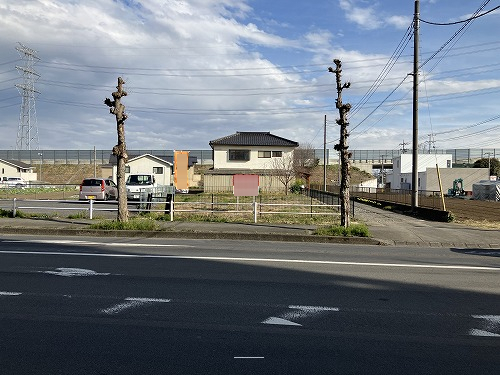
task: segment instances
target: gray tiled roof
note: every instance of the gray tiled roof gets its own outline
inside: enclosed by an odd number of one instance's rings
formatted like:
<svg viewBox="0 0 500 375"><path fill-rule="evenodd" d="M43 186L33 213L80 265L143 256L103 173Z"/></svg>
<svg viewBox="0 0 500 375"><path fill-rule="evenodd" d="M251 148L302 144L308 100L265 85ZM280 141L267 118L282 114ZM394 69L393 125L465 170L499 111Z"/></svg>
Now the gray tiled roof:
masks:
<svg viewBox="0 0 500 375"><path fill-rule="evenodd" d="M273 146L294 147L298 147L298 142L293 141L280 137L274 135L269 132L237 132L231 135L220 138L209 142L209 145L213 148L214 145L229 145L252 146Z"/></svg>
<svg viewBox="0 0 500 375"><path fill-rule="evenodd" d="M7 159L0 159L0 161L2 161L8 164L24 169L28 169L32 168L32 166L23 162L17 160Z"/></svg>

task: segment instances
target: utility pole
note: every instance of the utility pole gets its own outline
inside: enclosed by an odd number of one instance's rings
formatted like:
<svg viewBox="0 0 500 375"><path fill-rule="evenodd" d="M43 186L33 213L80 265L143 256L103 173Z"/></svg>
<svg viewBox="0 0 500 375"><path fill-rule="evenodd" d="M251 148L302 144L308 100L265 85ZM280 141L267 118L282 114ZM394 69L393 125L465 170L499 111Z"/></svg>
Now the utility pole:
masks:
<svg viewBox="0 0 500 375"><path fill-rule="evenodd" d="M327 117L325 114L324 119L324 133L323 152L323 165L324 163L323 170L323 174L324 190L326 193L327 189L327 151L326 147L327 129Z"/></svg>
<svg viewBox="0 0 500 375"><path fill-rule="evenodd" d="M418 94L419 76L418 78L419 70L419 25L420 7L419 0L415 0L414 23L413 27L414 29L414 50L413 73L413 142L412 146L413 150L412 157L412 190L411 194L412 212L415 213L418 206Z"/></svg>
<svg viewBox="0 0 500 375"><path fill-rule="evenodd" d="M339 111L340 118L336 120L337 124L340 125L340 136L339 143L334 146L335 150L339 151L341 160L341 180L340 189L341 211L341 226L347 228L350 224L350 197L349 193L350 183L350 171L348 145L347 138L349 135L347 129L348 124L347 115L351 108L351 103L343 104L342 99L342 90L351 87L349 82L342 84L341 79L342 65L340 60L336 59L334 61L336 67L335 71L332 67L327 68L330 73L335 73L338 96L336 100L336 107Z"/></svg>
<svg viewBox="0 0 500 375"><path fill-rule="evenodd" d="M410 144L408 142L404 142L404 139L403 142L398 145L403 147L402 148L401 150L404 155L407 151L405 147L406 146Z"/></svg>
<svg viewBox="0 0 500 375"><path fill-rule="evenodd" d="M388 155L380 155L382 159L381 168L381 183L383 189L385 187L384 182L384 167L385 157Z"/></svg>
<svg viewBox="0 0 500 375"><path fill-rule="evenodd" d="M128 155L126 149L124 124L127 117L126 113L124 112L125 108L120 99L128 94L123 89L123 84L125 83L121 77L118 77L118 82L117 91L112 93L113 101L107 98L103 101L110 109L110 113L115 115L116 119L118 139L117 145L113 147L113 153L117 158L117 176L118 198L118 214L117 218L119 222L127 222L129 214L127 204L127 200L125 174L125 166L128 159Z"/></svg>
<svg viewBox="0 0 500 375"><path fill-rule="evenodd" d="M429 139L428 144L429 142L429 147L428 152L430 155L431 151L431 147L435 148L434 147L433 144L436 142L432 139L433 135L432 133L428 135Z"/></svg>

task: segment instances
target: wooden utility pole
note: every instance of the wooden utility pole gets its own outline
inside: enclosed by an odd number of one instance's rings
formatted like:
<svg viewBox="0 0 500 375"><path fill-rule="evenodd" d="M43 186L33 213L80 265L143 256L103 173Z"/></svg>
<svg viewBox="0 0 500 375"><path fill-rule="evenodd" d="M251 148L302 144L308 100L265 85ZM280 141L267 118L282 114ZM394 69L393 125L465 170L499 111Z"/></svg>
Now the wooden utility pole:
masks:
<svg viewBox="0 0 500 375"><path fill-rule="evenodd" d="M127 199L125 175L125 166L128 160L128 155L126 149L124 124L127 117L124 111L125 107L121 102L121 97L128 95L123 89L123 84L125 83L121 77L118 77L118 82L117 91L112 93L113 101L107 98L103 101L110 109L110 113L115 115L116 119L118 139L117 145L113 147L113 153L117 158L117 176L118 198L118 213L117 220L121 222L127 222L129 215L127 204Z"/></svg>
<svg viewBox="0 0 500 375"><path fill-rule="evenodd" d="M348 145L347 138L349 135L347 128L349 124L347 120L347 115L351 108L349 103L343 105L342 98L342 90L351 87L349 82L342 84L341 79L342 65L340 60L336 59L334 61L336 69L329 67L328 71L336 75L337 92L338 96L336 100L336 107L339 111L340 118L336 120L337 124L340 125L340 136L339 143L334 146L335 150L339 151L341 160L341 180L340 189L341 211L341 226L347 228L350 224L350 196L349 192L350 184L350 171Z"/></svg>

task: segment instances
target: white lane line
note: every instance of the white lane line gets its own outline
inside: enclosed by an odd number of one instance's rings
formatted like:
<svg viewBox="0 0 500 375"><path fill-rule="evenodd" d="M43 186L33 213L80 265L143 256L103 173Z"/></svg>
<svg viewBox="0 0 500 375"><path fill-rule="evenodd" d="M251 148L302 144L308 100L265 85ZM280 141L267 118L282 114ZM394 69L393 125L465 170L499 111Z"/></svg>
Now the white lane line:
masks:
<svg viewBox="0 0 500 375"><path fill-rule="evenodd" d="M234 359L263 359L266 357L262 356L235 356Z"/></svg>
<svg viewBox="0 0 500 375"><path fill-rule="evenodd" d="M99 276L106 276L111 274L109 273L98 273L95 271L86 269L74 268L56 268L55 271L39 271L37 272L43 273L66 277L78 277Z"/></svg>
<svg viewBox="0 0 500 375"><path fill-rule="evenodd" d="M23 294L20 292L12 292L0 291L0 296L18 296Z"/></svg>
<svg viewBox="0 0 500 375"><path fill-rule="evenodd" d="M500 267L473 266L453 265L444 265L397 263L383 263L361 262L331 261L292 259L264 258L223 257L209 256L192 256L170 255L123 254L89 253L83 253L73 252L69 253L63 252L50 252L16 251L0 251L0 254L14 254L37 255L56 255L106 257L127 258L145 258L168 259L198 260L219 261L252 262L275 263L287 263L308 264L331 265L352 266L375 267L417 268L461 270L490 271L500 272Z"/></svg>
<svg viewBox="0 0 500 375"><path fill-rule="evenodd" d="M102 310L100 312L104 314L111 315L117 314L122 312L125 310L134 308L155 303L166 303L172 301L169 299L145 298L141 298L127 297L124 302Z"/></svg>
<svg viewBox="0 0 500 375"><path fill-rule="evenodd" d="M77 240L5 240L2 242L17 243L34 243L47 244L70 245L83 245L92 246L129 247L194 247L190 245L161 244L156 244L132 243L110 242L108 243L104 242L100 242Z"/></svg>

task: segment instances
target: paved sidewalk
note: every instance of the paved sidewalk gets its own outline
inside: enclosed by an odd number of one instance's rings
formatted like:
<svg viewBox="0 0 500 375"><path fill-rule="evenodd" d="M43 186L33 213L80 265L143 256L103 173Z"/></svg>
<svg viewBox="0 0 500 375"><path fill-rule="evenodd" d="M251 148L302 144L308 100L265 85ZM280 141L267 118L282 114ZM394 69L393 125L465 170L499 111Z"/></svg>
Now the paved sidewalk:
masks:
<svg viewBox="0 0 500 375"><path fill-rule="evenodd" d="M0 233L15 233L32 234L132 236L221 239L309 242L342 243L376 245L426 247L475 248L500 249L500 230L484 230L451 223L427 221L361 204L357 204L353 221L360 221L366 223L372 238L317 236L312 234L316 226L302 225L257 224L229 223L194 222L159 222L162 230L153 232L91 230L89 226L93 221L86 219L75 219L53 218L48 219L32 218L0 218Z"/></svg>

